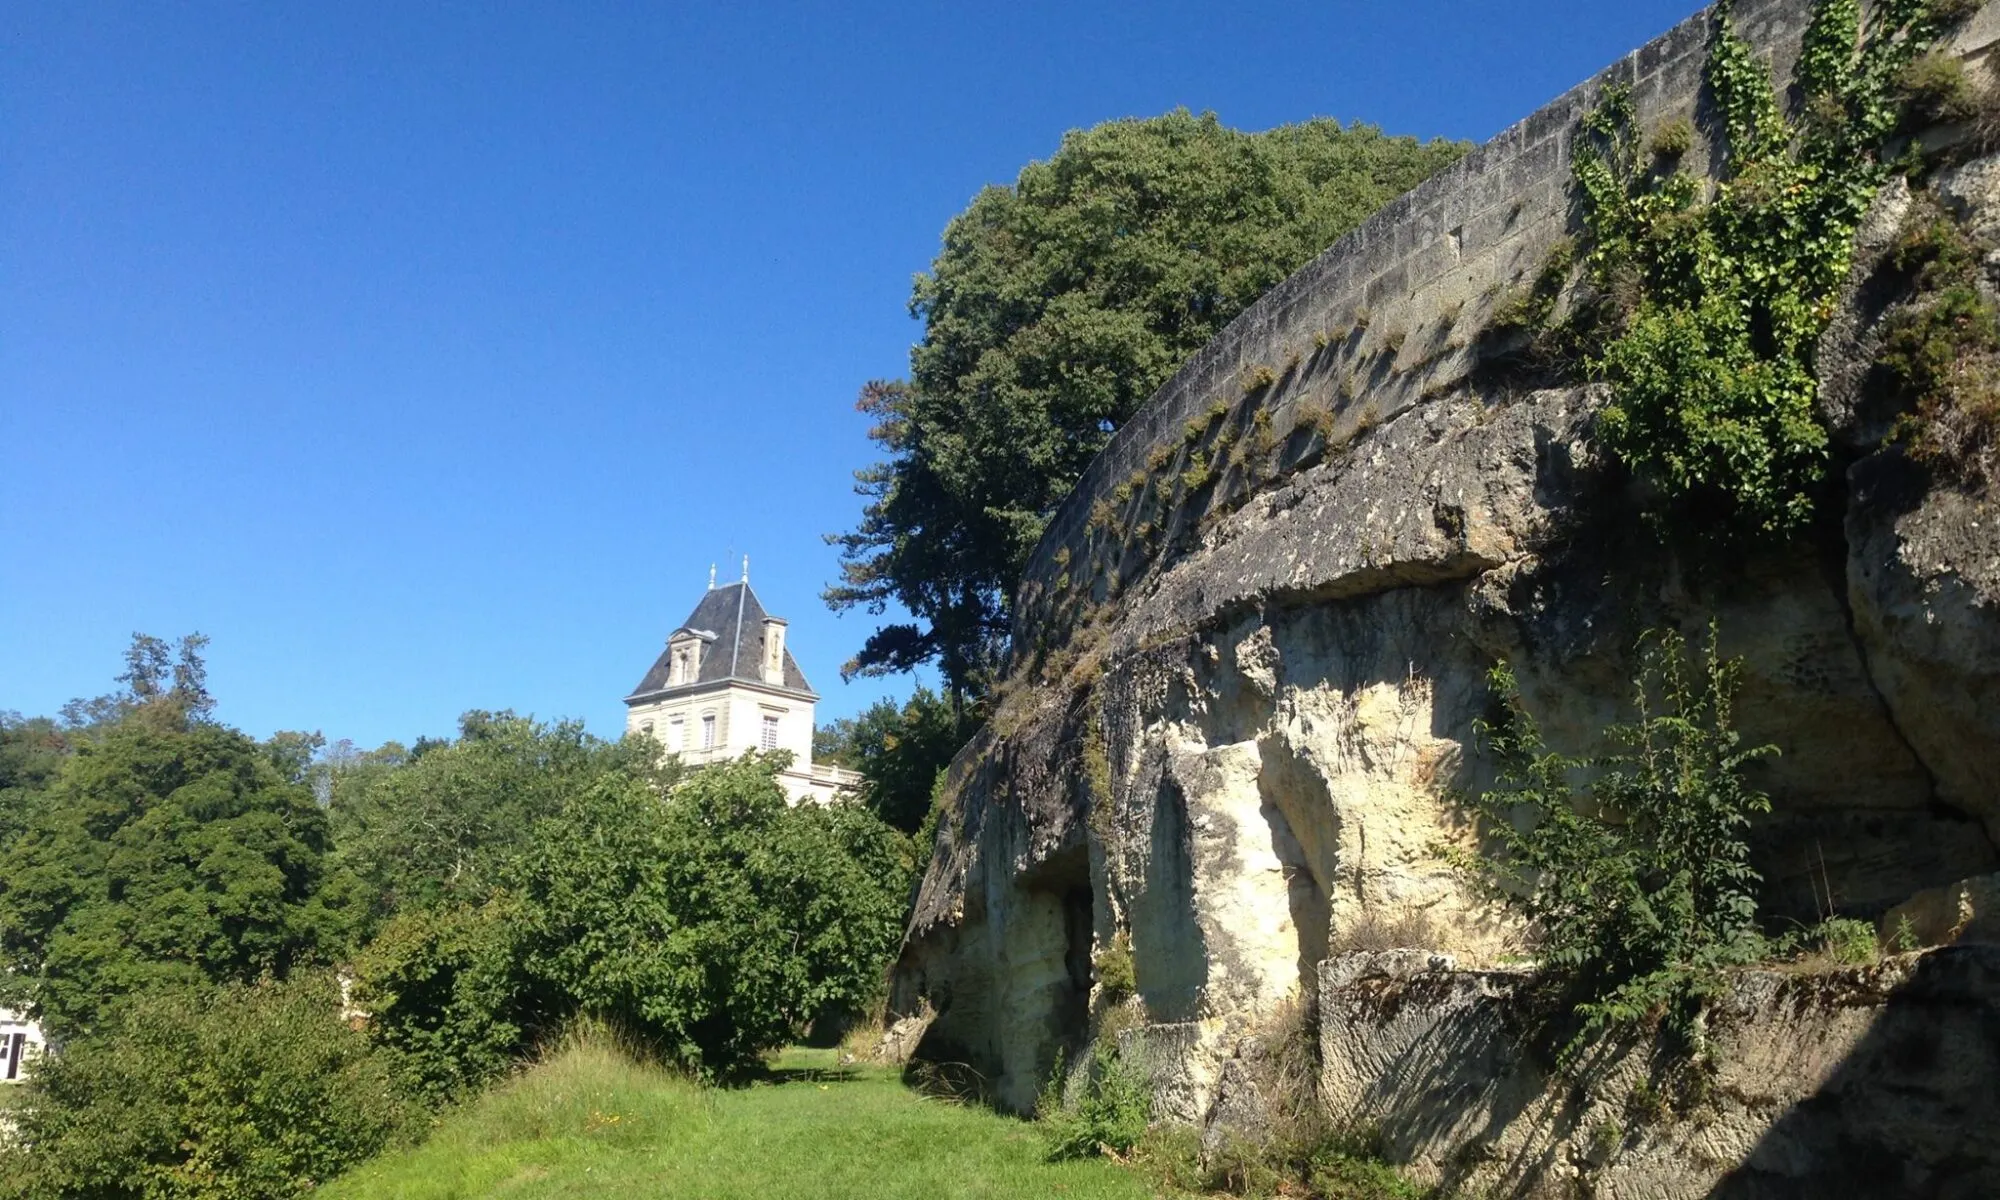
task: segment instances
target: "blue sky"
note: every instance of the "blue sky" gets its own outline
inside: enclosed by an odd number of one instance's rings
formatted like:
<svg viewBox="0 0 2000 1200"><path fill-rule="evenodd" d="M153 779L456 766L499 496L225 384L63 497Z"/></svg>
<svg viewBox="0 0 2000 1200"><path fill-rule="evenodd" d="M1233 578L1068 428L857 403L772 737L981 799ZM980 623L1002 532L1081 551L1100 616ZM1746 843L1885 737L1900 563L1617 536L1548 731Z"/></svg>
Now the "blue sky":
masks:
<svg viewBox="0 0 2000 1200"><path fill-rule="evenodd" d="M471 706L580 717L607 736L622 730L621 702L720 562L726 579L746 552L763 602L792 621L792 643L830 718L909 689L908 680L842 682L837 668L872 627L864 614L835 617L817 599L837 560L819 537L856 519L850 473L873 458L852 398L865 379L900 374L919 328L906 313L910 277L932 259L943 224L985 183L1006 182L1071 128L1185 106L1250 130L1319 115L1378 123L1392 132L1485 139L1692 11L1686 0L1276 4L1226 4L11 4L0 15L0 610L0 708L49 713L69 697L108 691L129 633L205 631L220 717L251 732L313 728L366 745L446 731Z"/></svg>

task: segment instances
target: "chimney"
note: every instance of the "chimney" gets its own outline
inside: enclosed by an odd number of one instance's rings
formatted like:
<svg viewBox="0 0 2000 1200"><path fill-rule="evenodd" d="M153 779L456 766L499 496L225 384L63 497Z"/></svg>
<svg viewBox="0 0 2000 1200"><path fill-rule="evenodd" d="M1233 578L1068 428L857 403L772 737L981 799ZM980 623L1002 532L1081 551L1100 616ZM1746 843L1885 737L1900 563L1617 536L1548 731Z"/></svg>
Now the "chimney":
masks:
<svg viewBox="0 0 2000 1200"><path fill-rule="evenodd" d="M762 668L762 679L765 683L780 686L785 683L784 668L786 620L768 616L763 621L764 649Z"/></svg>

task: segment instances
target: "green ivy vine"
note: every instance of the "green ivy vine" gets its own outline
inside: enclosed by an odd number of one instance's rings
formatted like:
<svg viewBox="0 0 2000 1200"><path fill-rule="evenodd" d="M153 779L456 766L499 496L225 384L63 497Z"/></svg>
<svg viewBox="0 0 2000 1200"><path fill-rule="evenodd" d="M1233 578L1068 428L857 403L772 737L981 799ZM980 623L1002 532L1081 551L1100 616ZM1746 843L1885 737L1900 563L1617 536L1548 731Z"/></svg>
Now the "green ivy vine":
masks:
<svg viewBox="0 0 2000 1200"><path fill-rule="evenodd" d="M1787 119L1765 64L1737 33L1726 4L1719 13L1706 73L1725 157L1721 177L1713 186L1678 165L1685 138L1643 140L1629 90L1610 88L1586 120L1574 156L1574 175L1582 201L1587 250L1583 260L1592 300L1583 311L1599 328L1585 368L1612 388L1599 428L1604 446L1627 465L1665 508L1713 530L1783 535L1806 522L1828 459L1828 435L1817 414L1814 352L1848 272L1855 232L1876 192L1894 168L1883 151L1903 120L1898 80L1911 63L1975 6L1959 0L1877 0L1864 21L1859 0L1819 0L1792 81L1801 101L1797 118Z"/></svg>

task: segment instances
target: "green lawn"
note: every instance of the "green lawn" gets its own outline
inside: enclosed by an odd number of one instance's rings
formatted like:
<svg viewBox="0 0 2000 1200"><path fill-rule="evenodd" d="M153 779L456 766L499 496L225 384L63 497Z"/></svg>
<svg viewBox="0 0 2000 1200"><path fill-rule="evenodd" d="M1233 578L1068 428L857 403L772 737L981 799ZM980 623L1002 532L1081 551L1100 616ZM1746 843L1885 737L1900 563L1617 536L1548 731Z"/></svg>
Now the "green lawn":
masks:
<svg viewBox="0 0 2000 1200"><path fill-rule="evenodd" d="M773 1081L738 1089L703 1090L662 1070L634 1064L611 1047L588 1042L575 1046L447 1117L424 1145L372 1161L323 1189L326 1200L454 1200L460 1198L620 1197L785 1200L793 1198L1140 1198L1150 1193L1140 1177L1101 1160L1047 1164L1033 1128L991 1112L920 1097L885 1069L833 1070L833 1052L790 1051L776 1063Z"/></svg>

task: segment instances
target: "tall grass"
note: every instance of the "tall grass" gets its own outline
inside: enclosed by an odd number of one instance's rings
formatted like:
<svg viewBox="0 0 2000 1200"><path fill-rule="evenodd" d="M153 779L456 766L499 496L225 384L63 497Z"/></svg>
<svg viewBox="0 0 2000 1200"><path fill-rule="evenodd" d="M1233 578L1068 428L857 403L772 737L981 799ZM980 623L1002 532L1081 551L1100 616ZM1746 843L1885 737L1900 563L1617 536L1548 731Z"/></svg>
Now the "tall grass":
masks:
<svg viewBox="0 0 2000 1200"><path fill-rule="evenodd" d="M780 1200L791 1197L874 1198L961 1197L1000 1200L1058 1195L1079 1200L1144 1197L1150 1192L1143 1180L1104 1161L1047 1164L1034 1127L986 1110L928 1100L903 1087L893 1071L881 1068L839 1069L834 1051L791 1051L775 1060L765 1078L744 1088L707 1089L645 1059L600 1028L575 1033L535 1066L446 1116L423 1146L374 1160L324 1189L327 1200L438 1200L565 1197Z"/></svg>

